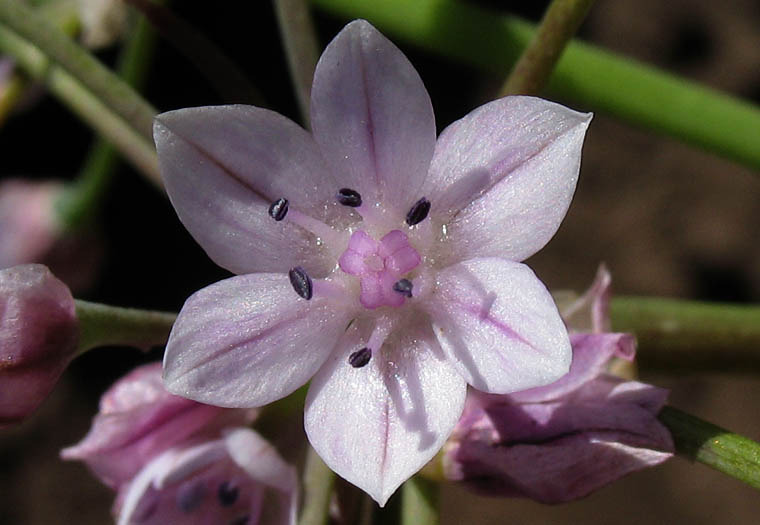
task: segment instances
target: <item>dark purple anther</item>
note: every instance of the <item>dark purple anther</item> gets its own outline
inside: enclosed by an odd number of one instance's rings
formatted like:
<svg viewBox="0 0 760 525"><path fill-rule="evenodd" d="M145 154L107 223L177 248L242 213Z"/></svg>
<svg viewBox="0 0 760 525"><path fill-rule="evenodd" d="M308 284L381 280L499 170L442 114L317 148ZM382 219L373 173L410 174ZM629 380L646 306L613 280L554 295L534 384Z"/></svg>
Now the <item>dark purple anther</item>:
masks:
<svg viewBox="0 0 760 525"><path fill-rule="evenodd" d="M355 368L359 368L363 367L368 364L372 356L372 352L370 348L365 347L349 355L348 361L351 366Z"/></svg>
<svg viewBox="0 0 760 525"><path fill-rule="evenodd" d="M311 300L313 293L313 289L312 280L303 268L299 266L292 268L289 272L289 276L290 282L297 294L301 297L307 300Z"/></svg>
<svg viewBox="0 0 760 525"><path fill-rule="evenodd" d="M239 493L239 489L230 482L228 481L223 481L219 486L217 492L217 497L221 505L225 507L229 507L234 505L238 498Z"/></svg>
<svg viewBox="0 0 760 525"><path fill-rule="evenodd" d="M423 197L414 204L407 214L406 218L406 222L409 226L413 226L423 221L428 215L431 205L430 201L427 198Z"/></svg>
<svg viewBox="0 0 760 525"><path fill-rule="evenodd" d="M413 287L412 282L407 279L402 279L393 284L393 290L409 298L413 297L412 296L412 291Z"/></svg>
<svg viewBox="0 0 760 525"><path fill-rule="evenodd" d="M269 208L268 212L271 218L278 222L284 219L288 212L289 206L289 201L284 198L279 198L272 203Z"/></svg>
<svg viewBox="0 0 760 525"><path fill-rule="evenodd" d="M345 206L353 207L357 207L361 206L362 202L361 195L357 191L347 188L341 188L338 192L336 196L339 203Z"/></svg>
<svg viewBox="0 0 760 525"><path fill-rule="evenodd" d="M249 515L244 515L236 518L228 522L228 525L246 525L249 523L250 517Z"/></svg>

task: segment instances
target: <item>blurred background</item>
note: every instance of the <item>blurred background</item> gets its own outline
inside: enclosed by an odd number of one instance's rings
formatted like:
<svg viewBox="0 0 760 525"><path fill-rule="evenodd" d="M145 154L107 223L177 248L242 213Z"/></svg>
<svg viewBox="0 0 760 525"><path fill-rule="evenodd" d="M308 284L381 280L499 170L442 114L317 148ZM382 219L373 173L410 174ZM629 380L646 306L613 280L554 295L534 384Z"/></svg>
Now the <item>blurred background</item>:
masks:
<svg viewBox="0 0 760 525"><path fill-rule="evenodd" d="M556 238L528 262L550 288L583 290L591 282L600 261L609 264L616 293L752 303L760 299L760 179L747 168L597 113L589 131L576 198ZM20 427L0 432L0 524L107 523L113 494L89 475L83 464L58 461L58 450L79 440L88 429L101 393L116 379L138 364L161 358L160 348L147 354L127 348L96 350L76 360L37 415ZM760 4L755 0L671 0L615 0L595 4L578 35L583 40L760 104ZM679 457L659 467L632 475L583 500L560 506L544 506L530 501L486 499L452 486L444 488L442 523L691 523L758 523L760 494L743 484ZM229 275L210 261L181 226L164 196L126 165L121 164L98 225L102 256L97 278L76 297L110 304L177 311L191 292ZM271 108L299 120L271 2L256 2L256 16L242 15L243 2L174 2L173 10L218 45L251 77ZM0 130L0 178L70 179L78 172L91 144L93 134L53 98L41 96L32 107L11 117ZM670 404L755 439L760 439L760 380L751 374L641 369L641 380L671 389ZM435 107L439 130L494 96L503 81L398 42L424 79ZM193 65L160 40L144 96L160 110L233 102L221 99ZM548 1L476 2L485 7L538 21ZM315 11L315 19L322 47L347 22ZM111 64L117 51L107 49L98 55Z"/></svg>

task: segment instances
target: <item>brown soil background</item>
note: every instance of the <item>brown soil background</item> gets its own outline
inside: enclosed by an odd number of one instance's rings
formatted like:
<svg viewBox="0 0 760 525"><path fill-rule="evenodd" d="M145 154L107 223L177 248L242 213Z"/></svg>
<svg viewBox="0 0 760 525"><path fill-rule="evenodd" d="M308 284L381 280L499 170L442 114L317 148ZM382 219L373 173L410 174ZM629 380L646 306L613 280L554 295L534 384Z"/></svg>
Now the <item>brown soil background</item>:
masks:
<svg viewBox="0 0 760 525"><path fill-rule="evenodd" d="M550 288L584 289L592 278L599 262L605 261L612 270L616 293L757 302L760 296L760 179L749 169L598 114L589 131L578 190L572 208L555 239L529 262ZM596 3L580 34L585 40L733 94L760 101L760 4L755 0L729 0L719 3L700 0L621 0ZM474 496L455 486L445 487L443 496L443 524L585 523L626 525L642 523L757 524L760 514L760 495L751 488L700 465L676 458L659 467L632 475L583 500L560 506L544 506L529 501L488 499ZM119 374L93 372L92 368L109 364L109 356L75 365L40 412L24 426L0 434L0 523L37 525L107 523L112 494L90 476L82 465L58 461L58 449L79 440L87 430L100 392ZM641 370L642 380L670 388L672 405L756 439L760 439L760 382L756 376L671 370ZM413 60L432 62L419 68L438 107L459 96L454 85L447 93L427 81L426 70L450 67L400 44ZM465 98L471 108L486 99L498 87L498 80L468 75L468 81L478 92ZM325 40L340 27L337 21L318 18ZM451 118L465 111L461 98ZM120 303L140 306L139 301Z"/></svg>

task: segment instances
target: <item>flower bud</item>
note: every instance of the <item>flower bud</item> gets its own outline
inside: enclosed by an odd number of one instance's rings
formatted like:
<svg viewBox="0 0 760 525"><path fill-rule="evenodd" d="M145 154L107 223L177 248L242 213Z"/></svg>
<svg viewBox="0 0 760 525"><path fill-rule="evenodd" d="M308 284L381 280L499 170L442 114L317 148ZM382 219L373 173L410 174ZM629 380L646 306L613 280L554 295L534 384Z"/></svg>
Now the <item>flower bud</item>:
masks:
<svg viewBox="0 0 760 525"><path fill-rule="evenodd" d="M43 265L29 264L0 270L0 426L20 422L35 410L40 403L48 396L76 351L79 334L79 326L75 311L74 300L68 288Z"/></svg>
<svg viewBox="0 0 760 525"><path fill-rule="evenodd" d="M0 184L0 268L6 268L20 264L41 263L49 267L55 275L73 289L78 290L84 289L91 283L101 259L100 245L92 232L65 230L56 212L55 208L64 191L63 184L54 181L42 182L33 182L20 179L9 179Z"/></svg>

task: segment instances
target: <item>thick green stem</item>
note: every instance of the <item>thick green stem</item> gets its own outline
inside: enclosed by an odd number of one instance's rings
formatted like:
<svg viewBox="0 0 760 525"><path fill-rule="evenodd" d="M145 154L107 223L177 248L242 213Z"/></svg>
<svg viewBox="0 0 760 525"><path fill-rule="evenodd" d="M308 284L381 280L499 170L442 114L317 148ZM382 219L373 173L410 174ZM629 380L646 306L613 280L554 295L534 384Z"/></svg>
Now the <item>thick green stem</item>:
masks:
<svg viewBox="0 0 760 525"><path fill-rule="evenodd" d="M548 86L550 94L572 100L582 108L604 112L630 122L671 136L760 170L760 107L588 45L573 41L568 46L557 64ZM534 26L515 17L500 15L484 10L466 2L451 0L383 0L312 0L320 7L346 18L364 17L392 37L406 40L431 51L501 75L506 75L534 34Z"/></svg>
<svg viewBox="0 0 760 525"><path fill-rule="evenodd" d="M540 93L551 75L556 64L565 48L583 21L594 0L553 0L546 12L529 44L526 48L500 91L500 96L525 94L532 95Z"/></svg>
<svg viewBox="0 0 760 525"><path fill-rule="evenodd" d="M78 353L83 353L95 347L112 345L123 346L132 346L145 349L164 344L167 340L177 314L118 307L84 301L76 299L76 312L80 327L80 336Z"/></svg>
<svg viewBox="0 0 760 525"><path fill-rule="evenodd" d="M308 126L310 118L310 92L314 72L319 55L318 45L314 26L309 11L308 0L275 0L275 7L290 72L297 99L304 123Z"/></svg>
<svg viewBox="0 0 760 525"><path fill-rule="evenodd" d="M98 212L103 196L107 190L118 163L117 151L109 142L98 137L76 182L67 189L60 202L58 208L62 222L68 228L77 228L92 220ZM138 89L144 84L151 64L151 57L156 38L154 32L148 23L142 17L134 28L122 51L116 70L118 74L125 82Z"/></svg>
<svg viewBox="0 0 760 525"><path fill-rule="evenodd" d="M437 525L439 522L438 507L439 485L431 480L418 476L414 476L405 482L402 488L401 525Z"/></svg>
<svg viewBox="0 0 760 525"><path fill-rule="evenodd" d="M760 306L727 304L659 298L637 297L617 297L612 300L611 307L612 327L614 331L631 332L636 335L640 349L637 358L644 368L661 368L674 370L695 369L744 371L760 371Z"/></svg>
<svg viewBox="0 0 760 525"><path fill-rule="evenodd" d="M115 145L131 163L160 187L161 182L155 150L152 140L152 120L155 110L142 100L136 92L36 12L14 0L0 0L0 50L12 56L27 75L45 84L48 89L82 119Z"/></svg>
<svg viewBox="0 0 760 525"><path fill-rule="evenodd" d="M665 406L659 415L659 419L670 431L673 437L677 453L682 456L693 461L697 461L746 483L760 490L760 444L745 437L730 432L720 427L674 408Z"/></svg>
<svg viewBox="0 0 760 525"><path fill-rule="evenodd" d="M335 478L335 474L328 468L313 449L309 446L303 478L304 488L304 503L298 525L325 525L328 521L328 514L331 494Z"/></svg>

